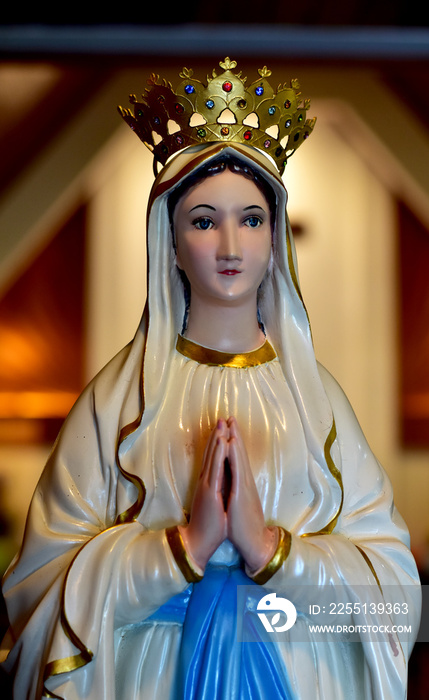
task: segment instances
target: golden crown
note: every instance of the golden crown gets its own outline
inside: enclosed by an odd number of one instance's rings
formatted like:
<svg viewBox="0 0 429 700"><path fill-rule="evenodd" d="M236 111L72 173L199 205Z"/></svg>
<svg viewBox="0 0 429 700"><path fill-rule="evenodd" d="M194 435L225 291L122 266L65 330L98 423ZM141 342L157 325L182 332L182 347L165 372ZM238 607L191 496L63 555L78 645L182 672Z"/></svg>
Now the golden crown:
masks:
<svg viewBox="0 0 429 700"><path fill-rule="evenodd" d="M120 114L147 147L153 152L154 160L164 165L170 156L186 147L212 142L227 141L238 142L253 146L270 155L282 174L288 159L311 133L317 118L306 119L306 113L310 106L310 99L302 101L298 80L291 80L290 85L279 85L276 92L267 81L272 72L265 66L257 71L260 77L246 87L246 78L232 72L238 63L227 58L219 63L224 72L219 75L213 70L211 78L207 76L207 86L194 78L192 69L184 68L179 75L182 79L175 92L170 82L165 80L159 81L159 75L152 74L148 82L149 86L140 100L134 95L130 95L130 103L134 105L134 110L118 107Z"/></svg>

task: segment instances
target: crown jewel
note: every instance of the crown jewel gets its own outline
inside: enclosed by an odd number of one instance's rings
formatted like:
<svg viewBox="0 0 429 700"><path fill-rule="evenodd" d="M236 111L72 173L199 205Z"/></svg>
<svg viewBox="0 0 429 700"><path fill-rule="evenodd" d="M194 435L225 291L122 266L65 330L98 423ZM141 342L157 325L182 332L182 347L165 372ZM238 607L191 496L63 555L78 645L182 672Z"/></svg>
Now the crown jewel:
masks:
<svg viewBox="0 0 429 700"><path fill-rule="evenodd" d="M134 110L118 107L120 114L143 142L153 152L154 160L164 165L170 156L186 147L206 143L224 141L238 142L253 146L270 155L282 174L288 159L311 133L317 118L307 119L306 113L310 106L310 99L302 101L298 80L291 80L290 85L279 85L276 92L268 82L271 72L266 66L258 70L259 78L246 87L246 77L232 71L237 67L237 62L227 58L219 63L223 71L219 76L214 69L206 85L193 77L193 70L184 68L179 75L183 79L174 91L170 82L165 80L159 81L159 76L152 74L148 82L149 86L140 100L134 95L130 95L130 103L134 105Z"/></svg>

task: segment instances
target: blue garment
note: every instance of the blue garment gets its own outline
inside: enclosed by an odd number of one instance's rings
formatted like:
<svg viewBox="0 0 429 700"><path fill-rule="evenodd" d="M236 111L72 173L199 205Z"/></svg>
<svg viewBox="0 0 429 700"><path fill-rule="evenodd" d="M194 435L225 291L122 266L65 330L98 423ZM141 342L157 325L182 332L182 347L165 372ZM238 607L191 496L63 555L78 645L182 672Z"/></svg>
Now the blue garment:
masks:
<svg viewBox="0 0 429 700"><path fill-rule="evenodd" d="M178 675L175 700L292 700L293 696L277 643L270 640L255 613L257 602L267 592L256 584L238 567L209 565L201 582L191 585L181 594L174 597L153 615L152 619L184 622L178 665ZM238 595L238 586L245 586L245 597Z"/></svg>

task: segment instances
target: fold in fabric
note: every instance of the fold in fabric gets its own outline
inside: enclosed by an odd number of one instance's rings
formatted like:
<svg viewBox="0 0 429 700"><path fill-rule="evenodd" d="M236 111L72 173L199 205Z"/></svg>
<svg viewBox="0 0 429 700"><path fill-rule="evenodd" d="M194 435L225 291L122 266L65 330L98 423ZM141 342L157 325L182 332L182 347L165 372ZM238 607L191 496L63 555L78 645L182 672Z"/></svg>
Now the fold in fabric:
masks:
<svg viewBox="0 0 429 700"><path fill-rule="evenodd" d="M265 631L255 616L256 602L267 592L257 585L238 567L208 565L202 581L191 585L182 593L174 597L151 616L152 620L184 622L178 665L178 674L175 698L179 700L249 700L273 700L293 700L289 681L276 643L268 643ZM238 595L238 586L246 586L246 596Z"/></svg>

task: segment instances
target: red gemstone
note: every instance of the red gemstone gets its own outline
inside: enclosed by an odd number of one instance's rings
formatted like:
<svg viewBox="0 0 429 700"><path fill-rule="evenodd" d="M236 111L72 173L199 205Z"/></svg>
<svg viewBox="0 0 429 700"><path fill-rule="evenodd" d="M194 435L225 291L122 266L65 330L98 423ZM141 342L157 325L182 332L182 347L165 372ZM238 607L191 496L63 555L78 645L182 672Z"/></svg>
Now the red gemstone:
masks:
<svg viewBox="0 0 429 700"><path fill-rule="evenodd" d="M250 140L252 137L252 132L249 130L247 130L243 135L245 140Z"/></svg>
<svg viewBox="0 0 429 700"><path fill-rule="evenodd" d="M232 89L232 83L228 81L225 81L222 86L223 90L226 92L230 92Z"/></svg>

